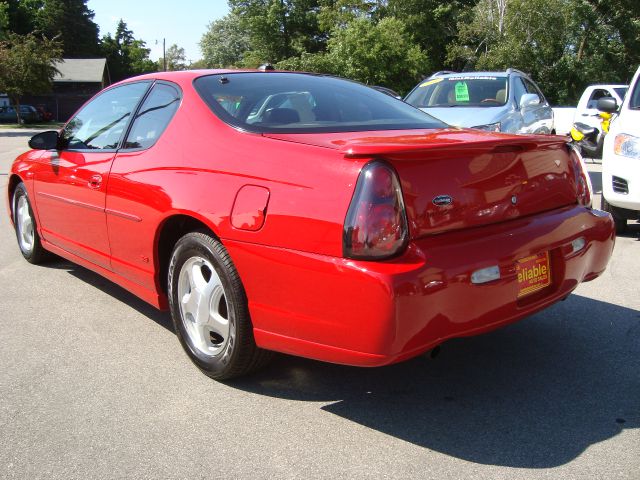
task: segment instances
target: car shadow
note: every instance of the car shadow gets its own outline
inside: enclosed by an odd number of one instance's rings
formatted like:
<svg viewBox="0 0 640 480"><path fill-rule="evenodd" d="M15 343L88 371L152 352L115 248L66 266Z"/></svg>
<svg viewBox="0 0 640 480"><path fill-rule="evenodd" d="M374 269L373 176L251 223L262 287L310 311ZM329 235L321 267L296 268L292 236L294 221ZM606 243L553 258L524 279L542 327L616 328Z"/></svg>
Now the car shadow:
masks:
<svg viewBox="0 0 640 480"><path fill-rule="evenodd" d="M428 354L393 366L367 369L330 364L286 355L277 355L270 365L255 374L225 383L231 388L278 399L320 403L323 411L416 445L475 463L521 468L551 468L565 464L576 458L590 446L618 435L625 429L640 427L640 311L573 294L565 301L518 323L484 335L448 341L434 360ZM132 307L169 331L174 332L169 315L156 309L92 271L60 259L48 263L46 267L62 269Z"/></svg>
<svg viewBox="0 0 640 480"><path fill-rule="evenodd" d="M640 221L631 220L627 222L627 227L625 232L617 234L617 237L626 238L632 238L640 242Z"/></svg>
<svg viewBox="0 0 640 480"><path fill-rule="evenodd" d="M64 270L80 280L97 288L103 292L128 305L135 309L135 310L169 331L174 333L173 323L168 312L162 312L133 294L102 276L90 270L66 260L54 254L51 259L43 265L44 267Z"/></svg>
<svg viewBox="0 0 640 480"><path fill-rule="evenodd" d="M640 428L640 312L599 301L573 295L564 302L519 323L486 335L450 341L443 345L441 354L433 360L425 356L400 364L376 369L361 369L322 363L281 355L265 371L228 384L233 387L257 394L290 400L324 402L324 411L416 445L472 462L519 468L548 468L562 465L576 458L590 446L619 434L624 428Z"/></svg>

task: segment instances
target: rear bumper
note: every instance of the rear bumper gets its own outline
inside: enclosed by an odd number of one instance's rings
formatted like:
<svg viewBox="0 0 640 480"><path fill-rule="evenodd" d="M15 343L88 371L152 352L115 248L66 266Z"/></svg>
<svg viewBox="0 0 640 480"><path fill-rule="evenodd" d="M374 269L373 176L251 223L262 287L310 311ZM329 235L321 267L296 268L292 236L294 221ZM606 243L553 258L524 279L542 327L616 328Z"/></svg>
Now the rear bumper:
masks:
<svg viewBox="0 0 640 480"><path fill-rule="evenodd" d="M331 362L364 366L379 366L403 360L419 354L449 338L479 334L515 321L542 309L565 297L580 283L595 278L606 268L615 241L613 221L607 213L576 206L499 224L429 237L412 242L404 256L385 262L363 262L235 242L225 242L245 285L257 344L264 348ZM515 266L517 259L549 250L552 274L551 286L519 300ZM500 279L481 285L471 283L472 271L498 264L501 274ZM570 242L582 236L587 241L581 250L571 254Z"/></svg>

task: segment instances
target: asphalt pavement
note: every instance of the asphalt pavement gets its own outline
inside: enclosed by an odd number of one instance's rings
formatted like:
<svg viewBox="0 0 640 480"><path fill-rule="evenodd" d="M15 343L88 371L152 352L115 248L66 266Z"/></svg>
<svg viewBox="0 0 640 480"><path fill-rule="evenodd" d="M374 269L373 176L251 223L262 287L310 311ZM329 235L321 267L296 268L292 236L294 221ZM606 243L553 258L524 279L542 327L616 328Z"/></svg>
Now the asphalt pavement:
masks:
<svg viewBox="0 0 640 480"><path fill-rule="evenodd" d="M38 267L22 259L3 204L0 229L0 479L212 479L223 478L290 479L324 478L525 479L640 479L640 225L633 224L628 235L618 238L609 269L599 278L578 288L567 300L518 323L489 334L446 342L435 360L425 356L394 366L369 370L333 365L282 355L262 372L235 382L218 383L201 374L188 360L174 335L168 314L162 313L94 273L60 259ZM0 129L0 190L5 198L8 171L13 157L25 150L30 131ZM594 187L600 188L599 164L589 164Z"/></svg>

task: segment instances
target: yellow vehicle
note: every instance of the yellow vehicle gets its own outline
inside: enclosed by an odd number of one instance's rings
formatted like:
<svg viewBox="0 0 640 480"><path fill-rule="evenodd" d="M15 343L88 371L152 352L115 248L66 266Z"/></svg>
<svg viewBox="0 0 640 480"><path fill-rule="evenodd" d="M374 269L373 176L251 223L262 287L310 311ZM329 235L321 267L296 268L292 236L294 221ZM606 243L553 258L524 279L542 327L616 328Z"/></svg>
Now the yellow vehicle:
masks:
<svg viewBox="0 0 640 480"><path fill-rule="evenodd" d="M601 111L595 115L600 117L601 130L579 122L574 123L573 127L571 128L570 133L573 142L580 147L582 155L587 158L601 159L604 139L609 130L610 123L614 113ZM597 104L600 106L600 99ZM602 100L606 100L604 97Z"/></svg>

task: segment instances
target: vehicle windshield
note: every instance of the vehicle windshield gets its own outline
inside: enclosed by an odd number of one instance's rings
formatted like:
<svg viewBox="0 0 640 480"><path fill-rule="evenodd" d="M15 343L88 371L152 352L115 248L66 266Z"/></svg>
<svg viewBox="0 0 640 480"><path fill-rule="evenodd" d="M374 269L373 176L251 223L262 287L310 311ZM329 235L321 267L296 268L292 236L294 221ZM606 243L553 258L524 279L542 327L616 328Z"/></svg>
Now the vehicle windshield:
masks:
<svg viewBox="0 0 640 480"><path fill-rule="evenodd" d="M460 76L438 77L429 79L418 85L407 97L404 101L418 108L468 107L493 107L505 105L508 98L508 77L482 76Z"/></svg>
<svg viewBox="0 0 640 480"><path fill-rule="evenodd" d="M638 77L638 79L635 84L631 96L629 104L629 108L632 109L640 109L640 77Z"/></svg>
<svg viewBox="0 0 640 480"><path fill-rule="evenodd" d="M217 116L230 125L252 132L263 133L314 133L383 130L446 128L446 124L390 96L355 82L321 75L279 72L257 73L234 73L203 76L195 80L194 87Z"/></svg>
<svg viewBox="0 0 640 480"><path fill-rule="evenodd" d="M617 93L620 98L620 99L624 100L626 94L628 90L628 87L616 87L618 88L614 88L615 92Z"/></svg>

